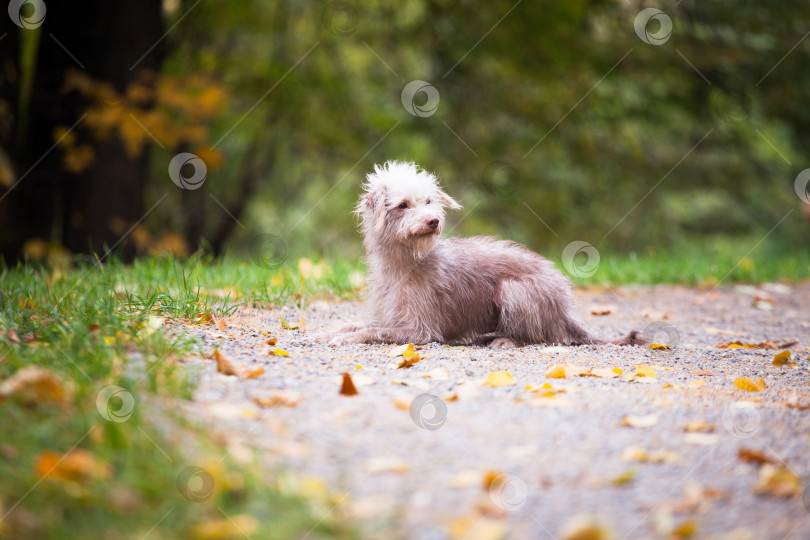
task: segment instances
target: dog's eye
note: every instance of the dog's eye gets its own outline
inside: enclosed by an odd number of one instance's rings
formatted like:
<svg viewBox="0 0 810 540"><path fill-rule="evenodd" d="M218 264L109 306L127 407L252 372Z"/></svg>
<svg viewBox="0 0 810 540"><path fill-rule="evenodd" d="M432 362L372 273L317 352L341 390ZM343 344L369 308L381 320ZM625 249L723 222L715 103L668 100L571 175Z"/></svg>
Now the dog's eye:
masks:
<svg viewBox="0 0 810 540"><path fill-rule="evenodd" d="M426 204L430 204L430 199L427 199L426 202Z"/></svg>
<svg viewBox="0 0 810 540"><path fill-rule="evenodd" d="M405 202L403 202L397 206L399 207L397 208L402 209L406 209L408 206L409 205Z"/></svg>

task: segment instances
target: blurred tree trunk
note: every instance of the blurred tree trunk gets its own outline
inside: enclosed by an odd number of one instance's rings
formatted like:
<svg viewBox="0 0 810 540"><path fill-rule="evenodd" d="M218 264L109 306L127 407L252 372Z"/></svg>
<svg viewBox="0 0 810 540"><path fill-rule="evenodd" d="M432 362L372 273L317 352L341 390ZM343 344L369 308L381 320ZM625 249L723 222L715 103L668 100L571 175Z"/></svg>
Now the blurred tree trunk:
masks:
<svg viewBox="0 0 810 540"><path fill-rule="evenodd" d="M4 109L0 109L3 121L12 123L11 129L1 129L2 145L9 155L18 184L11 192L5 184L0 190L0 231L0 253L9 261L19 257L23 243L32 237L61 241L71 252L103 252L117 244L126 230L144 216L143 195L148 175L148 149L132 159L116 136L100 141L83 133L82 117L87 104L77 94L62 92L65 74L70 69L86 72L91 78L108 82L121 94L136 78L140 70L158 71L163 55L161 38L164 32L160 0L87 0L82 2L48 2L46 22L37 30L23 30L4 22L0 34L8 33L1 44L0 62L4 71L9 65L16 76L33 69L33 83L30 92L30 109L24 109L24 93L18 84L3 84L0 95ZM55 129L74 126L72 134L93 147L95 159L81 174L69 174L61 167L61 151L56 146ZM38 51L34 61L27 65L20 62L21 43L32 37L38 32ZM130 257L134 250L124 247L124 257Z"/></svg>

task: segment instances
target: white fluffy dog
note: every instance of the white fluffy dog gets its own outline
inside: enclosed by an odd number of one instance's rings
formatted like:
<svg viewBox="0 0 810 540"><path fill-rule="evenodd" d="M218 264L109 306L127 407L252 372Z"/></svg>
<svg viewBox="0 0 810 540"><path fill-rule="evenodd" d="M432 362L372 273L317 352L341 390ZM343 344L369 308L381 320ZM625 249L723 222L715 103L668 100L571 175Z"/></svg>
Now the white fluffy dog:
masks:
<svg viewBox="0 0 810 540"><path fill-rule="evenodd" d="M490 237L442 238L445 209L461 209L460 205L441 189L435 176L411 163L387 162L366 176L365 192L357 205L356 214L360 217L368 272L368 290L366 324L345 327L327 338L334 344L363 343L427 343L488 344L494 348L536 343L576 345L602 343L579 324L572 315L573 298L570 281L548 260L518 244ZM637 344L642 342L634 332L617 344Z"/></svg>

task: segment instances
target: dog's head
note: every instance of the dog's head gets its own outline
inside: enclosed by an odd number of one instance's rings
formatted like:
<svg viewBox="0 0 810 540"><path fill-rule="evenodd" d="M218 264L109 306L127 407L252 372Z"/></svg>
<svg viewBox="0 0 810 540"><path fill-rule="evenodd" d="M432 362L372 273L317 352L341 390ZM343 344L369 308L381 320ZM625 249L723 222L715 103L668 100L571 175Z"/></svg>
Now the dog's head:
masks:
<svg viewBox="0 0 810 540"><path fill-rule="evenodd" d="M407 249L415 254L422 254L429 250L443 230L445 208L460 209L460 205L442 190L435 175L421 169L413 163L390 161L382 165L375 165L374 172L368 174L363 188L366 192L359 202L355 212L361 219L363 233L367 240Z"/></svg>

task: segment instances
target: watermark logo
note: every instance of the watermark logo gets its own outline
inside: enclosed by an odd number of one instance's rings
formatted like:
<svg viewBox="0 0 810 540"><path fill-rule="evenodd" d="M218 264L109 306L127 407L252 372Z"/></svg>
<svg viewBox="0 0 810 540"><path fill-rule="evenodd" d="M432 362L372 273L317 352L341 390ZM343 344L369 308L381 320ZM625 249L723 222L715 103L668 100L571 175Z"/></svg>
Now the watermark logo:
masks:
<svg viewBox="0 0 810 540"><path fill-rule="evenodd" d="M186 466L179 474L176 483L177 488L181 496L185 499L191 502L205 502L213 495L215 483L213 477L208 471L201 467L194 465Z"/></svg>
<svg viewBox="0 0 810 540"><path fill-rule="evenodd" d="M176 155L170 162L168 169L169 176L176 185L182 189L187 190L195 190L200 188L204 184L207 174L207 167L204 161L196 155L191 153L184 152ZM189 167L193 169L193 174L187 177Z"/></svg>
<svg viewBox="0 0 810 540"><path fill-rule="evenodd" d="M45 19L47 9L45 3L41 0L10 0L8 7L8 13L12 21L21 28L28 29L35 29L40 27L43 23Z"/></svg>
<svg viewBox="0 0 810 540"><path fill-rule="evenodd" d="M643 42L652 45L662 45L668 41L672 32L672 22L670 17L664 12L656 8L649 7L639 12L635 18L634 23L634 28L637 35ZM649 28L651 21L657 21L659 28L654 32L650 32Z"/></svg>
<svg viewBox="0 0 810 540"><path fill-rule="evenodd" d="M794 186L797 196L806 204L810 204L810 168L800 171L795 180Z"/></svg>
<svg viewBox="0 0 810 540"><path fill-rule="evenodd" d="M494 478L490 484L489 489L489 493L490 497L496 506L509 512L513 512L519 510L526 502L528 498L528 488L521 478L511 474L502 474Z"/></svg>
<svg viewBox="0 0 810 540"><path fill-rule="evenodd" d="M404 88L401 94L401 101L403 106L411 115L423 118L432 116L436 111L439 105L440 97L438 90L428 82L419 80L415 80L408 83Z"/></svg>
<svg viewBox="0 0 810 540"><path fill-rule="evenodd" d="M501 197L507 197L513 194L517 191L520 181L520 177L517 169L507 162L499 160L496 160L489 163L484 169L482 175L482 180L485 188L491 193Z"/></svg>
<svg viewBox="0 0 810 540"><path fill-rule="evenodd" d="M728 432L740 438L752 438L760 426L760 414L755 405L750 402L740 401L731 403L724 409L722 420L725 428Z"/></svg>
<svg viewBox="0 0 810 540"><path fill-rule="evenodd" d="M257 265L272 269L278 268L286 261L288 254L288 250L286 242L280 237L272 234L259 234L252 238L250 245L250 257Z"/></svg>
<svg viewBox="0 0 810 540"><path fill-rule="evenodd" d="M412 401L409 410L410 417L417 426L423 429L430 430L436 430L442 427L446 421L447 413L447 407L444 401L440 398L432 394L426 393L418 396Z"/></svg>
<svg viewBox="0 0 810 540"><path fill-rule="evenodd" d="M660 344L675 347L681 344L681 336L677 328L670 324L663 321L656 321L646 327L642 333L642 339L651 344Z"/></svg>
<svg viewBox="0 0 810 540"><path fill-rule="evenodd" d="M99 414L108 421L116 423L121 423L126 421L132 416L135 406L135 400L132 394L123 388L118 386L108 386L101 390L97 396L96 405Z"/></svg>
<svg viewBox="0 0 810 540"><path fill-rule="evenodd" d="M726 123L732 125L739 125L748 121L753 107L753 99L747 92L737 89L725 91L716 91L712 93L710 99L712 111L717 118Z"/></svg>
<svg viewBox="0 0 810 540"><path fill-rule="evenodd" d="M347 37L354 33L357 27L359 19L359 14L356 8L352 5L346 2L338 1L328 2L322 11L322 22L324 27L331 33L339 37Z"/></svg>
<svg viewBox="0 0 810 540"><path fill-rule="evenodd" d="M565 268L569 274L579 277L590 277L597 271L600 261L600 255L597 249L589 243L582 241L573 241L564 248L562 255L562 261Z"/></svg>

